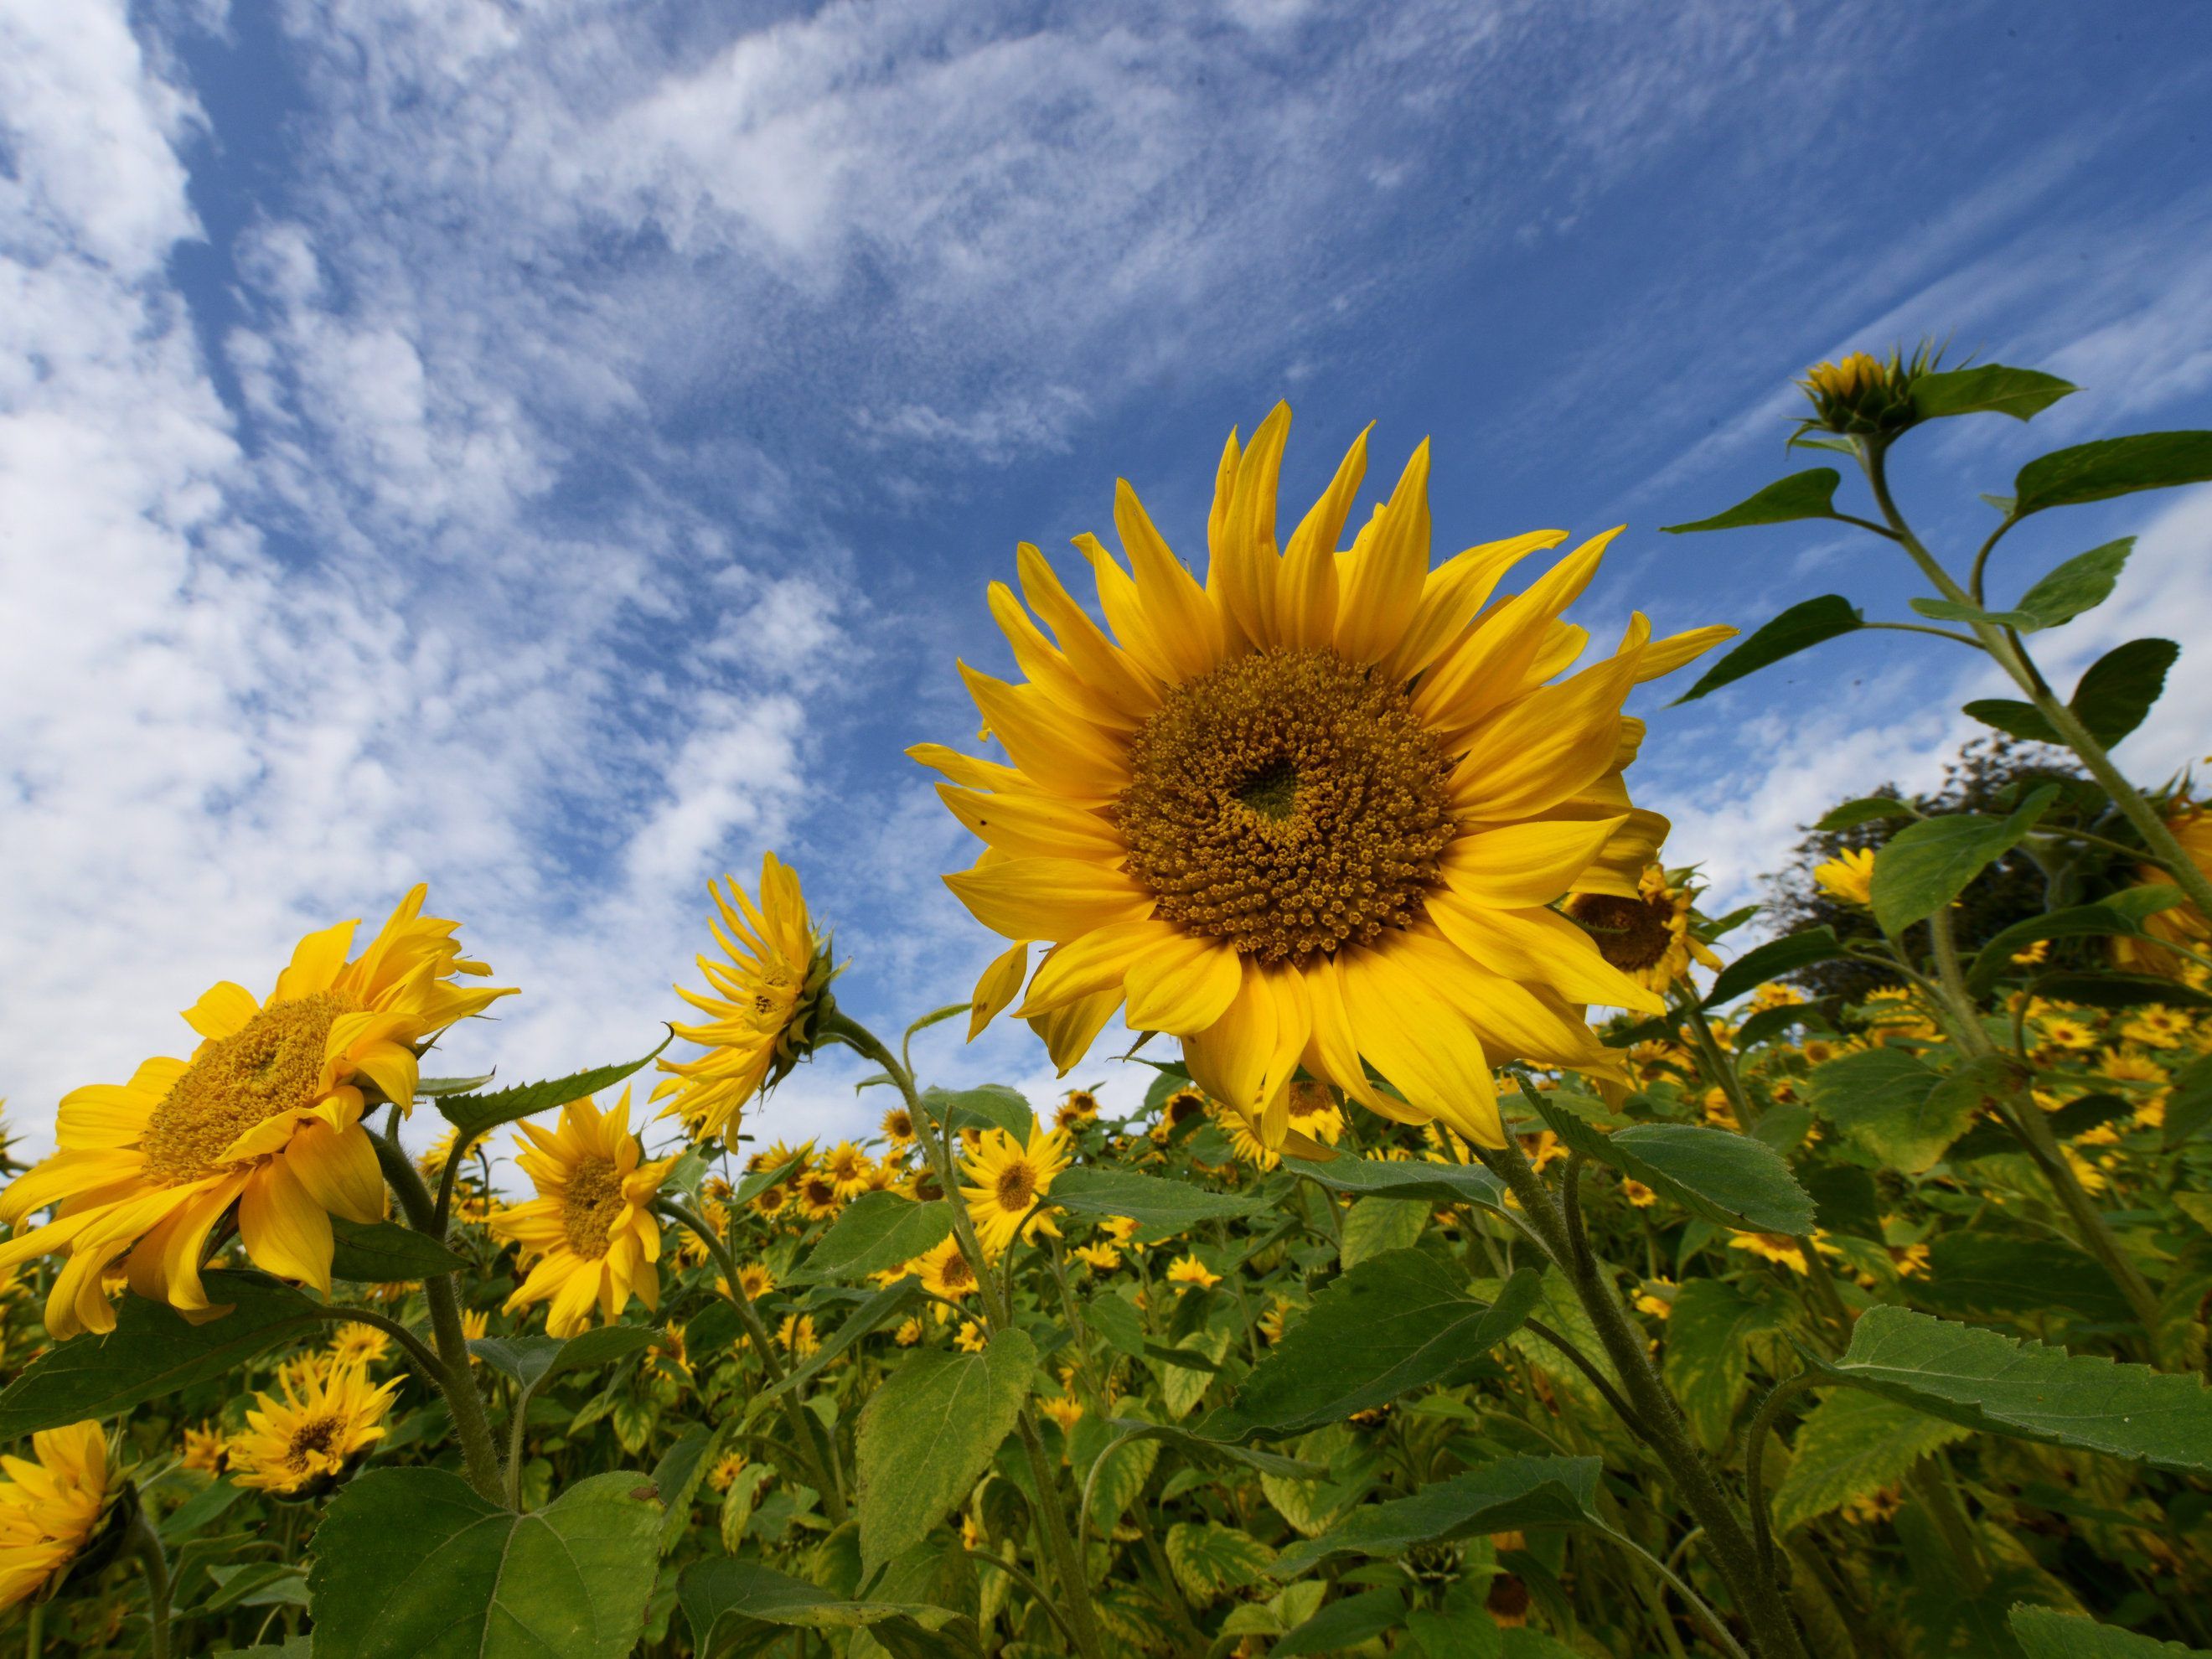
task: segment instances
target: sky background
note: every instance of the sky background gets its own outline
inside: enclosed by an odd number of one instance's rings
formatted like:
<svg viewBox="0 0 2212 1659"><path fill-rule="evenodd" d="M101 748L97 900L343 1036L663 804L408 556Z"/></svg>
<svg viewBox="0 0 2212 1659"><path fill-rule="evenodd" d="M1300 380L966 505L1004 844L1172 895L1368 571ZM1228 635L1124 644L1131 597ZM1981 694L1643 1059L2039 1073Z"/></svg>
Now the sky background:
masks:
<svg viewBox="0 0 2212 1659"><path fill-rule="evenodd" d="M307 0L0 0L0 1072L9 1127L40 1150L60 1094L191 1045L175 1012L225 977L264 992L300 933L349 915L374 925L415 879L520 995L427 1068L526 1079L644 1052L703 944L707 881L781 852L850 961L840 1000L882 1030L964 996L994 947L939 884L973 852L902 749L973 736L954 661L1006 666L983 596L1028 538L1074 574L1070 535L1109 528L1114 478L1126 475L1194 564L1220 443L1285 397L1296 409L1284 511L1299 512L1370 419L1375 491L1431 435L1437 553L1531 528L1629 526L1577 616L1606 639L1638 607L1664 632L1717 620L1746 628L1823 591L1902 618L1911 574L1887 545L1802 524L1696 538L1658 535L1814 459L1784 453L1796 374L1814 359L1926 335L2085 387L2029 426L1985 416L1917 434L1896 464L1905 506L1942 548L1972 547L2022 460L2094 435L2212 424L2212 9L2200 4L1678 4L798 5ZM1703 863L1721 901L1748 896L1825 805L1884 781L1932 784L1987 678L1942 641L1879 634L1835 643L1685 709L1662 708L1688 678L1647 689L1637 796L1676 819L1668 860ZM2166 701L2120 755L2145 782L2203 757L2212 737L2212 489L2046 514L2008 541L1993 591L2008 599L2060 558L2122 533L2142 537L2118 598L2049 643L2057 672L2146 632L2185 647ZM850 1133L882 1109L841 1060L801 1072L754 1121L768 1135ZM970 1048L943 1026L916 1048L930 1078L1057 1086L1027 1030L1008 1023ZM1071 1080L1137 1087L1110 1035Z"/></svg>

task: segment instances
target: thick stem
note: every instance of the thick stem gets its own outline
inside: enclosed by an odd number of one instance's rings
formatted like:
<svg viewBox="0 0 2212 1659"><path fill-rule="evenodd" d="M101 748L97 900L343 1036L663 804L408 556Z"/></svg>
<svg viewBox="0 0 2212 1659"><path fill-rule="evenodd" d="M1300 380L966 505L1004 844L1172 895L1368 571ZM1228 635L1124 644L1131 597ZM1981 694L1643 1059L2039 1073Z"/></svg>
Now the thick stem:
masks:
<svg viewBox="0 0 2212 1659"><path fill-rule="evenodd" d="M1764 1453L1765 1438L1773 1428L1784 1405L1818 1381L1817 1373L1803 1371L1776 1386L1768 1395L1747 1429L1745 1443L1747 1504L1752 1518L1756 1547L1761 1568L1771 1574L1773 1569L1773 1550L1767 1501L1764 1490Z"/></svg>
<svg viewBox="0 0 2212 1659"><path fill-rule="evenodd" d="M1583 1238L1570 1237L1562 1212L1509 1135L1503 1151L1477 1150L1486 1164L1507 1182L1545 1247L1568 1274L1629 1400L1650 1435L1647 1444L1670 1474L1678 1494L1705 1534L1711 1556L1734 1595L1759 1659L1806 1659L1805 1651L1781 1586L1759 1569L1754 1541L1708 1461L1692 1440L1682 1411L1652 1366L1644 1335L1624 1308Z"/></svg>
<svg viewBox="0 0 2212 1659"><path fill-rule="evenodd" d="M171 1589L167 1564L163 1548L142 1505L134 1510L125 1546L140 1565L145 1577L149 1605L150 1651L153 1659L168 1659Z"/></svg>

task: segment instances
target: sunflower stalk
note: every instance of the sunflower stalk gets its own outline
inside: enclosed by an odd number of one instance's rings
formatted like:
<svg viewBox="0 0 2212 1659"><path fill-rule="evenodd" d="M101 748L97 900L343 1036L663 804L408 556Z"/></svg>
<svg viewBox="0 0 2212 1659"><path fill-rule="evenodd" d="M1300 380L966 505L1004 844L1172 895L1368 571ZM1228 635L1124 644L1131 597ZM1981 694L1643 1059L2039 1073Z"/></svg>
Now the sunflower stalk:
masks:
<svg viewBox="0 0 2212 1659"><path fill-rule="evenodd" d="M930 1167L951 1208L955 1236L976 1279L988 1321L994 1331L1012 1327L1012 1305L1005 1285L992 1269L957 1189L951 1149L953 1131L949 1115L933 1129L907 1066L867 1029L841 1012L830 1012L820 1025L822 1041L839 1041L880 1066L898 1091L912 1117ZM1103 1643L1056 1480L1056 1473L1046 1454L1033 1406L1025 1397L1016 1424L1038 1496L1038 1527L1066 1602L1077 1650L1084 1659L1103 1659Z"/></svg>
<svg viewBox="0 0 2212 1659"><path fill-rule="evenodd" d="M1705 1456L1694 1443L1681 1408L1651 1364L1644 1338L1627 1314L1583 1235L1571 1228L1562 1207L1509 1134L1498 1150L1476 1146L1477 1156L1510 1188L1546 1252L1567 1275L1649 1437L1645 1443L1669 1474L1677 1492L1706 1535L1708 1550L1750 1632L1755 1659L1808 1659L1787 1601L1775 1576L1761 1570L1753 1538Z"/></svg>
<svg viewBox="0 0 2212 1659"><path fill-rule="evenodd" d="M149 1601L150 1659L167 1659L170 1652L171 1583L166 1553L142 1504L134 1500L131 1516L123 1548L137 1560L144 1577ZM34 1627L33 1653L37 1651L38 1633Z"/></svg>

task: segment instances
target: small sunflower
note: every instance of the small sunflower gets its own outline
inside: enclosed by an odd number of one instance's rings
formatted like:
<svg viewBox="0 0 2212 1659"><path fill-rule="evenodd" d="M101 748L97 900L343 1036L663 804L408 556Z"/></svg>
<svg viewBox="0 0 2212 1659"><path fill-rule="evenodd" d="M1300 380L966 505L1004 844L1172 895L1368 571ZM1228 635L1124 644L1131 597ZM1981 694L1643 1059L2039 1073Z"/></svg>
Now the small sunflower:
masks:
<svg viewBox="0 0 2212 1659"><path fill-rule="evenodd" d="M1069 1163L1066 1135L1034 1126L1026 1148L1004 1130L993 1127L983 1137L976 1151L962 1160L962 1170L974 1183L960 1189L987 1255L995 1258L1008 1248L1040 1198L1048 1194L1054 1176ZM1041 1210L1030 1227L1045 1218Z"/></svg>
<svg viewBox="0 0 2212 1659"><path fill-rule="evenodd" d="M1194 1255L1187 1254L1170 1264L1167 1275L1168 1281L1180 1287L1196 1287L1208 1290L1221 1281L1221 1275L1212 1272Z"/></svg>
<svg viewBox="0 0 2212 1659"><path fill-rule="evenodd" d="M836 1216L843 1206L836 1178L827 1170L811 1170L799 1179L794 1192L798 1210L806 1220L822 1220Z"/></svg>
<svg viewBox="0 0 2212 1659"><path fill-rule="evenodd" d="M64 1254L45 1310L48 1332L58 1338L114 1329L115 1316L101 1279L118 1264L135 1292L195 1314L210 1310L199 1270L217 1224L234 1212L247 1257L266 1271L330 1291L333 1214L365 1224L382 1218L386 1190L368 1133L360 1123L372 1090L407 1110L414 1100L419 1052L438 1034L512 990L459 988L453 975L488 974L483 964L461 958L453 921L420 915L427 889L417 885L358 957L348 957L358 922L344 922L304 939L264 1002L228 981L211 988L183 1017L204 1039L189 1059L149 1059L126 1085L90 1085L64 1097L57 1121L58 1150L0 1194L0 1222L11 1226L38 1208L58 1206L55 1218L0 1245L0 1270L42 1253Z"/></svg>
<svg viewBox="0 0 2212 1659"><path fill-rule="evenodd" d="M33 1435L31 1461L12 1455L0 1458L5 1478L0 1480L0 1608L48 1595L59 1587L76 1561L100 1530L111 1498L112 1476L106 1434L98 1420L89 1420Z"/></svg>
<svg viewBox="0 0 2212 1659"><path fill-rule="evenodd" d="M246 1414L248 1426L228 1441L228 1454L231 1475L239 1485L289 1497L314 1496L327 1489L366 1449L385 1435L383 1422L399 1379L373 1386L356 1365L324 1364L282 1376L280 1395L258 1393Z"/></svg>
<svg viewBox="0 0 2212 1659"><path fill-rule="evenodd" d="M1076 1246L1073 1253L1076 1257L1098 1273L1113 1271L1120 1267L1121 1260L1120 1253L1111 1243L1106 1244L1086 1244Z"/></svg>
<svg viewBox="0 0 2212 1659"><path fill-rule="evenodd" d="M839 1143L823 1157L821 1170L833 1182L838 1199L848 1201L869 1189L873 1163L861 1148L848 1140Z"/></svg>
<svg viewBox="0 0 2212 1659"><path fill-rule="evenodd" d="M1816 865L1812 872L1818 885L1832 897L1862 908L1870 907L1875 853L1869 848L1841 848L1835 858Z"/></svg>
<svg viewBox="0 0 2212 1659"><path fill-rule="evenodd" d="M1085 1088L1067 1091L1054 1112L1054 1127L1072 1133L1095 1123L1099 1116L1099 1103L1094 1092Z"/></svg>
<svg viewBox="0 0 2212 1659"><path fill-rule="evenodd" d="M220 1429L210 1423L204 1422L196 1427L188 1426L183 1431L180 1459L182 1467L213 1475L221 1475L225 1467L225 1452L223 1437Z"/></svg>
<svg viewBox="0 0 2212 1659"><path fill-rule="evenodd" d="M988 1340L980 1324L974 1321L963 1321L956 1334L956 1346L962 1352L983 1353L988 1346Z"/></svg>
<svg viewBox="0 0 2212 1659"><path fill-rule="evenodd" d="M1160 1117L1149 1133L1154 1140L1164 1144L1187 1123L1210 1115L1210 1103L1203 1091L1194 1087L1186 1086L1172 1091L1162 1103Z"/></svg>
<svg viewBox="0 0 2212 1659"><path fill-rule="evenodd" d="M1064 1394L1042 1399L1038 1408L1060 1426L1064 1434L1072 1435L1077 1424L1084 1414L1084 1407L1079 1400Z"/></svg>
<svg viewBox="0 0 2212 1659"><path fill-rule="evenodd" d="M812 1168L816 1142L811 1139L794 1147L779 1139L763 1151L755 1152L746 1158L745 1168L748 1173L777 1170L793 1164L793 1176Z"/></svg>
<svg viewBox="0 0 2212 1659"><path fill-rule="evenodd" d="M917 1275L924 1289L933 1295L956 1301L976 1291L977 1281L972 1267L960 1249L957 1239L949 1236L934 1247L906 1264L902 1272Z"/></svg>
<svg viewBox="0 0 2212 1659"><path fill-rule="evenodd" d="M356 1366L364 1370L373 1364L384 1360L390 1353L392 1340L385 1332L374 1326L351 1322L341 1326L328 1351L332 1364Z"/></svg>
<svg viewBox="0 0 2212 1659"><path fill-rule="evenodd" d="M918 1316L908 1316L894 1331L893 1339L896 1345L902 1347L914 1346L921 1341L924 1334L924 1328Z"/></svg>
<svg viewBox="0 0 2212 1659"><path fill-rule="evenodd" d="M1097 1231L1116 1244L1129 1245L1140 1228L1140 1224L1133 1218L1120 1216L1109 1216L1098 1223Z"/></svg>
<svg viewBox="0 0 2212 1659"><path fill-rule="evenodd" d="M1326 1085L1296 1080L1291 1086L1288 1115L1290 1127L1316 1144L1334 1146L1340 1140L1345 1126L1342 1112L1331 1097Z"/></svg>
<svg viewBox="0 0 2212 1659"><path fill-rule="evenodd" d="M2142 927L2154 939L2115 939L2113 945L2114 958L2120 966L2177 979L2192 964L2166 946L2179 945L2202 952L2212 946L2212 924L2193 903L2185 902L2146 916ZM2198 872L2212 876L2212 811L2183 797L2166 810L2166 823ZM2136 869L2136 885L2171 884L2172 875L2157 866L2145 865Z"/></svg>
<svg viewBox="0 0 2212 1659"><path fill-rule="evenodd" d="M484 1340L489 1334L489 1314L488 1310L476 1309L464 1310L461 1315L461 1322L465 1337L471 1341Z"/></svg>
<svg viewBox="0 0 2212 1659"><path fill-rule="evenodd" d="M1286 1333L1288 1316L1293 1310L1293 1305L1285 1298L1279 1296L1273 1298L1270 1306L1261 1316L1258 1322L1258 1328L1265 1340L1272 1346L1279 1342Z"/></svg>
<svg viewBox="0 0 2212 1659"><path fill-rule="evenodd" d="M812 1316L808 1314L791 1314L783 1318L776 1334L776 1340L784 1349L796 1358L805 1358L819 1352L820 1344Z"/></svg>
<svg viewBox="0 0 2212 1659"><path fill-rule="evenodd" d="M1729 1240L1729 1249L1746 1250L1763 1261L1785 1267L1796 1274L1804 1275L1809 1271L1804 1251L1795 1239L1784 1235L1753 1232L1738 1234Z"/></svg>
<svg viewBox="0 0 2212 1659"><path fill-rule="evenodd" d="M900 1152L916 1144L917 1137L914 1118L909 1109L902 1105L891 1108L884 1113L878 1127L894 1152Z"/></svg>
<svg viewBox="0 0 2212 1659"><path fill-rule="evenodd" d="M1620 1183L1621 1193L1630 1205L1638 1208L1650 1208L1657 1202L1657 1194L1646 1184L1630 1177L1624 1177Z"/></svg>
<svg viewBox="0 0 2212 1659"><path fill-rule="evenodd" d="M772 1292L776 1286L773 1272L763 1263L755 1261L744 1264L738 1269L738 1287L747 1302L757 1302ZM718 1286L725 1294L728 1293L727 1281L718 1279Z"/></svg>
<svg viewBox="0 0 2212 1659"><path fill-rule="evenodd" d="M1279 1155L1268 1147L1255 1126L1249 1123L1241 1114L1216 1102L1209 1104L1209 1111L1215 1126L1228 1141L1237 1160L1264 1170L1273 1170L1280 1163Z"/></svg>
<svg viewBox="0 0 2212 1659"><path fill-rule="evenodd" d="M1339 550L1366 463L1363 434L1319 502L1279 549L1276 485L1291 415L1279 404L1243 447L1232 434L1218 470L1203 585L1178 561L1125 481L1114 514L1131 566L1083 537L1110 635L1094 623L1034 546L1018 551L1024 605L1002 585L990 597L1026 684L962 672L1007 765L925 744L908 752L945 776L939 797L988 850L946 883L982 925L1014 942L976 987L977 1024L1015 994L1032 941L1051 944L1019 1006L1065 1073L1119 1010L1130 1029L1176 1036L1197 1084L1255 1122L1271 1149L1285 1145L1286 1086L1298 1066L1399 1121L1447 1120L1480 1145L1503 1144L1491 1062L1510 1056L1617 1076L1620 1061L1583 1024L1578 1006L1593 1001L1658 1012L1659 1000L1607 963L1590 940L1547 908L1577 884L1627 884L1664 835L1664 820L1632 807L1620 778L1642 732L1620 709L1632 686L1686 663L1732 631L1716 628L1656 643L1638 615L1617 653L1556 684L1589 640L1560 615L1590 581L1610 534L1578 549L1515 597L1488 603L1510 567L1565 536L1545 531L1471 549L1431 570L1427 445L1417 450L1389 501Z"/></svg>
<svg viewBox="0 0 2212 1659"><path fill-rule="evenodd" d="M821 1020L833 1007L827 990L834 974L827 941L815 934L797 875L771 853L764 855L757 907L731 876L710 890L720 920L708 922L725 953L720 959L703 955L695 958L711 990L702 994L676 988L678 994L708 1017L704 1023L672 1027L677 1036L708 1051L693 1060L657 1062L668 1075L653 1091L653 1099L672 1097L663 1115L677 1115L699 1138L734 1133L733 1120L752 1097L783 1078L813 1049Z"/></svg>
<svg viewBox="0 0 2212 1659"><path fill-rule="evenodd" d="M1717 970L1721 962L1691 930L1694 895L1686 884L1674 885L1663 867L1654 862L1644 869L1633 899L1609 892L1578 890L1567 902L1565 915L1593 937L1606 961L1655 996L1688 977L1692 961Z"/></svg>
<svg viewBox="0 0 2212 1659"><path fill-rule="evenodd" d="M629 1130L630 1097L627 1088L615 1107L603 1114L589 1097L564 1106L557 1129L549 1132L523 1122L516 1161L537 1188L537 1199L494 1213L489 1224L494 1236L519 1243L524 1261L536 1264L503 1306L507 1312L542 1301L549 1302L547 1328L552 1336L568 1337L583 1330L596 1304L605 1323L616 1321L634 1291L649 1310L658 1307L660 1229L650 1206L673 1159L647 1163L638 1138Z"/></svg>

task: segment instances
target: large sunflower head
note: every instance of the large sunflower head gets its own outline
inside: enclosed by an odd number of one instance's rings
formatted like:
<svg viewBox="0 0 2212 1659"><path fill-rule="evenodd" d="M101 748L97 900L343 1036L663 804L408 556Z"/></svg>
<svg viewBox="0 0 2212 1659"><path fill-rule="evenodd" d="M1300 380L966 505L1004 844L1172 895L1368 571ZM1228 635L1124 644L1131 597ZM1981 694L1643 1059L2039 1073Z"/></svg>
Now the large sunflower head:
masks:
<svg viewBox="0 0 2212 1659"><path fill-rule="evenodd" d="M131 1288L194 1313L210 1308L198 1274L211 1232L234 1209L245 1251L258 1267L329 1291L332 1214L368 1223L382 1218L386 1188L362 1116L373 1100L412 1107L419 1054L441 1031L513 990L461 985L456 975L485 975L484 964L461 958L453 921L421 915L427 889L417 885L359 955L350 955L357 922L344 922L302 939L266 1000L227 981L212 988L183 1016L203 1039L189 1059L151 1058L124 1085L90 1085L64 1097L57 1121L58 1151L0 1194L0 1221L11 1224L49 1204L60 1206L57 1218L0 1246L0 1269L45 1251L64 1254L46 1308L47 1328L58 1338L115 1327L101 1275L125 1258Z"/></svg>
<svg viewBox="0 0 2212 1659"><path fill-rule="evenodd" d="M1018 1234L1026 1237L1036 1231L1054 1231L1038 1202L1048 1193L1054 1178L1068 1164L1067 1139L1062 1132L1034 1126L1026 1146L1002 1128L985 1131L976 1149L962 1158L962 1170L971 1183L960 1189L984 1251L994 1259L1004 1252Z"/></svg>
<svg viewBox="0 0 2212 1659"><path fill-rule="evenodd" d="M100 1534L112 1499L118 1497L105 1434L98 1420L87 1420L67 1427L40 1432L33 1436L33 1460L7 1455L0 1462L0 1607L46 1596L58 1589Z"/></svg>
<svg viewBox="0 0 2212 1659"><path fill-rule="evenodd" d="M697 994L678 986L677 994L707 1017L702 1023L674 1025L675 1035L707 1050L692 1060L660 1060L659 1069L670 1074L654 1089L654 1099L673 1097L663 1115L679 1116L696 1136L734 1135L733 1118L756 1094L781 1080L817 1044L820 1023L833 1007L827 988L835 974L827 939L816 935L796 873L771 854L764 854L758 904L728 875L720 887L710 887L719 916L709 921L724 955L696 958L709 989Z"/></svg>
<svg viewBox="0 0 2212 1659"><path fill-rule="evenodd" d="M660 1230L651 1206L673 1158L647 1163L638 1138L629 1131L630 1097L627 1088L613 1108L602 1113L589 1097L566 1105L556 1130L520 1124L517 1164L535 1184L536 1199L493 1213L489 1225L495 1237L517 1241L530 1273L504 1304L507 1311L542 1301L549 1302L548 1331L563 1338L584 1330L595 1304L607 1323L617 1318L634 1291L649 1310L658 1307Z"/></svg>
<svg viewBox="0 0 2212 1659"><path fill-rule="evenodd" d="M330 1362L294 1368L283 1374L278 1395L258 1393L247 1413L247 1426L228 1443L228 1466L237 1484L291 1498L310 1498L327 1491L385 1431L383 1422L399 1379L372 1385L359 1364Z"/></svg>
<svg viewBox="0 0 2212 1659"><path fill-rule="evenodd" d="M1346 550L1340 547L1365 466L1363 434L1320 499L1279 545L1275 487L1290 415L1279 405L1244 447L1231 436L1218 468L1203 583L1179 562L1125 481L1114 514L1127 562L1084 537L1107 628L1097 625L1033 546L1018 555L1021 594L994 586L990 600L1025 681L1013 684L962 666L969 690L1011 765L932 745L910 751L945 776L939 793L988 850L948 884L981 922L1016 943L988 969L974 999L979 1023L1018 994L1030 943L1050 946L1019 1006L1066 1072L1119 1009L1132 1029L1175 1035L1200 1087L1255 1123L1271 1148L1288 1140L1287 1085L1299 1067L1395 1119L1444 1119L1486 1146L1502 1143L1490 1061L1507 1056L1608 1073L1618 1066L1579 1018L1589 1001L1656 1012L1661 1005L1549 906L1592 876L1626 890L1666 824L1631 805L1620 778L1641 732L1620 710L1632 686L1686 662L1729 632L1711 629L1655 643L1639 615L1614 654L1563 679L1589 638L1560 616L1591 580L1609 534L1577 549L1516 594L1492 599L1510 569L1565 536L1544 531L1468 549L1431 569L1425 443Z"/></svg>

